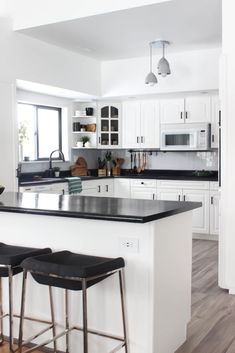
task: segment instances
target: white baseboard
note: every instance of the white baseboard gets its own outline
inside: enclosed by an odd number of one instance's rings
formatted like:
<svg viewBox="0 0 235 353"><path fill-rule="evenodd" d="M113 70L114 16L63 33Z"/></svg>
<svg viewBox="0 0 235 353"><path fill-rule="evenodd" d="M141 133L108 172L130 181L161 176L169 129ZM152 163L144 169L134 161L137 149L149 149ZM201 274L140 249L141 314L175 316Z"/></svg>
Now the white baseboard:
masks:
<svg viewBox="0 0 235 353"><path fill-rule="evenodd" d="M197 233L193 233L193 239L207 240L218 241L218 235L209 234Z"/></svg>

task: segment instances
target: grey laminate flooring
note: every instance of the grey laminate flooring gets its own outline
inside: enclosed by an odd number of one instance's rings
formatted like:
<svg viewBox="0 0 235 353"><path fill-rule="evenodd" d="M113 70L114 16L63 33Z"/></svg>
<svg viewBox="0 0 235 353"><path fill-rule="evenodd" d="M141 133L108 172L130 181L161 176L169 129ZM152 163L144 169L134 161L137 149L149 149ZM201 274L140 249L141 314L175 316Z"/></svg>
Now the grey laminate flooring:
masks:
<svg viewBox="0 0 235 353"><path fill-rule="evenodd" d="M213 241L193 240L193 270L192 293L192 319L188 327L188 335L187 340L182 347L177 350L176 353L235 353L235 296L229 295L227 291L219 288L217 283L218 279L218 243Z"/></svg>

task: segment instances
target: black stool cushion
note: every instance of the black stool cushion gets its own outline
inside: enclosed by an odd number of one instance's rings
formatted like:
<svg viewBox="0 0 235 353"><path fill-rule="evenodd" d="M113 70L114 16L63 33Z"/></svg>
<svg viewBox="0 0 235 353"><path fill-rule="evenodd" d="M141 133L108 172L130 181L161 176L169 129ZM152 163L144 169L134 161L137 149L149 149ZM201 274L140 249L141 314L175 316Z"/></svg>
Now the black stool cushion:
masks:
<svg viewBox="0 0 235 353"><path fill-rule="evenodd" d="M3 265L8 265L12 267L13 273L14 275L22 271L22 269L20 266L21 263L25 258L44 254L51 253L51 249L49 248L40 249L36 248L25 247L3 244L5 243L0 243L0 264ZM7 277L8 275L8 269L6 268L0 267L0 277Z"/></svg>
<svg viewBox="0 0 235 353"><path fill-rule="evenodd" d="M67 251L62 251L55 253L28 258L23 261L21 265L24 269L42 273L43 275L32 274L35 280L39 283L74 290L82 290L81 281L76 281L65 278L68 277L83 278L86 279L98 275L105 275L101 277L87 282L87 288L101 281L107 277L107 272L123 268L125 265L123 258L108 258L78 254ZM62 279L53 277L43 276L46 275L53 274L62 277Z"/></svg>

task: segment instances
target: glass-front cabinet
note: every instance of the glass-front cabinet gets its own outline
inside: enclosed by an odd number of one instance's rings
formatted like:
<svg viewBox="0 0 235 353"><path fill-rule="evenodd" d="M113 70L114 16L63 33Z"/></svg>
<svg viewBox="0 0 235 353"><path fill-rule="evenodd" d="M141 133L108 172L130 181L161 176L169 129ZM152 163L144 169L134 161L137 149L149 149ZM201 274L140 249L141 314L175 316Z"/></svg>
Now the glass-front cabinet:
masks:
<svg viewBox="0 0 235 353"><path fill-rule="evenodd" d="M104 104L103 103L98 105L99 117L99 125L98 140L98 144L99 148L114 148L121 147L121 138L120 134L121 128L120 124L121 122L121 104L117 103L113 104L112 103Z"/></svg>

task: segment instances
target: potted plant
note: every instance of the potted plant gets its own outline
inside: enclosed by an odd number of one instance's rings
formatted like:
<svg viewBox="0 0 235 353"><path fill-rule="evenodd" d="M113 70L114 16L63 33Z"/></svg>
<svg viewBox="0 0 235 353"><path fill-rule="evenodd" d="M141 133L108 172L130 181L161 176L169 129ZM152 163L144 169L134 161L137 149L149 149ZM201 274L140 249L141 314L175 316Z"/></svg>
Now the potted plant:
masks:
<svg viewBox="0 0 235 353"><path fill-rule="evenodd" d="M81 139L81 140L83 143L83 147L90 147L90 143L89 140L90 142L90 137L86 136L83 136Z"/></svg>
<svg viewBox="0 0 235 353"><path fill-rule="evenodd" d="M21 121L19 124L18 134L19 146L19 157L20 161L23 161L23 147L25 143L29 140L28 133L28 128L27 121Z"/></svg>
<svg viewBox="0 0 235 353"><path fill-rule="evenodd" d="M53 170L55 177L59 177L60 175L60 168L58 167L54 167Z"/></svg>

